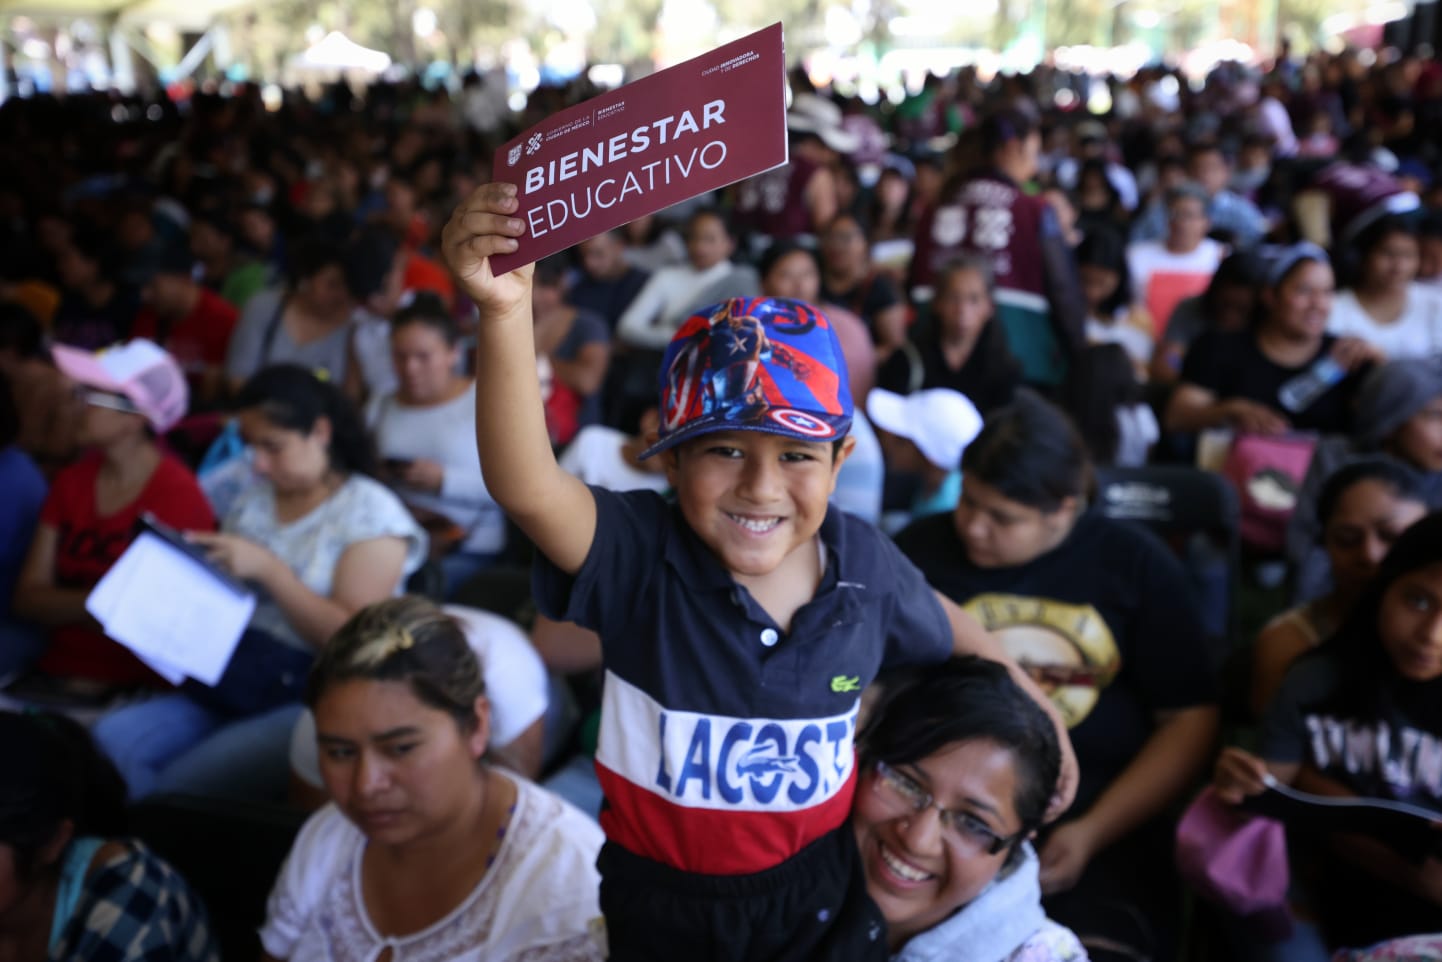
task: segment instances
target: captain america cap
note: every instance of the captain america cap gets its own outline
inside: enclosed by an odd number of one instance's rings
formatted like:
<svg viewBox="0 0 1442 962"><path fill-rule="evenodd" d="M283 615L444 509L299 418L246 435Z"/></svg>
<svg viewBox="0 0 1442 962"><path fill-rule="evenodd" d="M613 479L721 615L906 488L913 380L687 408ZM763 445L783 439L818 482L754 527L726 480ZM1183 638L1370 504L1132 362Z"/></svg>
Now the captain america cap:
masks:
<svg viewBox="0 0 1442 962"><path fill-rule="evenodd" d="M667 347L659 374L660 408L659 440L640 456L645 459L692 438L708 433L736 430L761 431L806 441L829 442L845 437L852 423L853 405L842 348L832 325L823 312L806 302L776 298L734 298L701 310L687 318Z"/></svg>

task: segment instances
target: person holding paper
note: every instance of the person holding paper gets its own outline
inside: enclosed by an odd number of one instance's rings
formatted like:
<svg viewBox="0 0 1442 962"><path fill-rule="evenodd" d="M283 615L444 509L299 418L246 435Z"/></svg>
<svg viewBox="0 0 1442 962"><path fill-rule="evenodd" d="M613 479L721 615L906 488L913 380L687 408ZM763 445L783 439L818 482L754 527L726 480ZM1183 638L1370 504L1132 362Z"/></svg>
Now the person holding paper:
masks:
<svg viewBox="0 0 1442 962"><path fill-rule="evenodd" d="M607 667L597 766L608 803L600 818L609 838L598 863L611 959L618 961L715 957L719 944L737 959L885 960L884 923L866 896L855 840L845 822L858 775L851 747L862 691L882 666L941 661L957 652L1006 658L974 621L940 599L876 529L826 505L848 453L852 405L839 343L825 314L800 301L737 297L690 316L667 348L659 439L646 454L661 456L677 496L670 504L651 490L616 493L586 486L557 465L546 435L530 319L531 266L495 277L491 257L516 251L523 228L514 184L487 184L460 206L445 229L443 247L450 269L478 307L477 439L488 487L539 549L535 582L541 612L598 631ZM1068 763L1053 809L1066 807L1076 771ZM1013 664L1012 672L1040 704L1047 699Z"/></svg>
<svg viewBox="0 0 1442 962"><path fill-rule="evenodd" d="M1291 666L1264 722L1258 756L1235 747L1226 749L1216 765L1215 786L1224 800L1235 803L1266 790L1266 776L1313 794L1388 799L1442 812L1442 678L1442 513L1433 513L1410 527L1396 540L1372 582L1334 635ZM1294 881L1316 926L1303 926L1293 941L1316 945L1316 927L1321 929L1331 947L1356 947L1407 934L1442 931L1442 860L1436 852L1397 852L1372 839L1337 835L1326 838L1326 847L1309 846L1320 862ZM1296 952L1279 956L1299 961L1327 956Z"/></svg>
<svg viewBox="0 0 1442 962"><path fill-rule="evenodd" d="M15 590L14 613L48 631L48 640L34 667L42 674L95 691L164 684L133 653L105 636L84 606L91 589L124 552L135 535L138 518L148 512L173 527L211 531L216 521L196 478L185 465L162 449L155 438L178 422L187 410L188 390L185 376L174 359L151 341L138 339L96 354L58 345L52 351L57 366L76 386L86 405L79 440L91 451L55 476Z"/></svg>
<svg viewBox="0 0 1442 962"><path fill-rule="evenodd" d="M398 498L374 478L374 453L357 413L335 386L296 366L277 366L263 370L247 383L237 398L241 433L251 447L258 483L241 494L217 534L192 532L189 537L206 551L210 562L253 589L259 599L250 622L217 686L187 680L183 691L120 708L97 722L96 738L117 765L136 798L161 790L233 797L282 798L287 787L289 734L301 712L301 693L316 650L358 609L396 594L425 556L426 537Z"/></svg>

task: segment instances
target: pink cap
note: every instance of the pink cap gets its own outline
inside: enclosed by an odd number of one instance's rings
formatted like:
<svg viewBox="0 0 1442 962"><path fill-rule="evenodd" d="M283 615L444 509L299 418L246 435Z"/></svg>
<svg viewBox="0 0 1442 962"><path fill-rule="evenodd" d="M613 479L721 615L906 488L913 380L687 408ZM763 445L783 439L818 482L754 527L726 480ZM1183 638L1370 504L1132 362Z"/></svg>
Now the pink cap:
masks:
<svg viewBox="0 0 1442 962"><path fill-rule="evenodd" d="M94 353L62 345L52 346L52 356L59 369L76 384L124 396L150 423L157 433L163 433L183 418L188 407L188 386L182 371L172 356L150 340L138 338Z"/></svg>

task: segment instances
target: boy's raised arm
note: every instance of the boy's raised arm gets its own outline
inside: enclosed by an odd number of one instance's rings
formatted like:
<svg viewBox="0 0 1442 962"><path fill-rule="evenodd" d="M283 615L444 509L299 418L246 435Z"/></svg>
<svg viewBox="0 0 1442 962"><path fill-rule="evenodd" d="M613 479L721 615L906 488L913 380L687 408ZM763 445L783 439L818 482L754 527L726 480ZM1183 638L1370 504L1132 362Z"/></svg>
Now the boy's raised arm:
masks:
<svg viewBox="0 0 1442 962"><path fill-rule="evenodd" d="M515 184L489 183L478 188L455 210L441 237L444 259L461 288L474 300L479 312L476 365L477 442L485 483L496 501L556 567L572 575L579 570L590 549L596 526L595 500L586 486L560 468L550 447L538 379L533 336L531 293L533 266L528 265L497 277L491 273L489 257L516 250L518 237L524 233Z"/></svg>
<svg viewBox="0 0 1442 962"><path fill-rule="evenodd" d="M1045 817L1048 822L1054 821L1070 807L1079 786L1079 767L1066 723L1049 697L978 621L940 592L933 592L953 628L953 655L976 655L1005 665L1018 685L1043 709L1055 726L1061 754L1061 772Z"/></svg>

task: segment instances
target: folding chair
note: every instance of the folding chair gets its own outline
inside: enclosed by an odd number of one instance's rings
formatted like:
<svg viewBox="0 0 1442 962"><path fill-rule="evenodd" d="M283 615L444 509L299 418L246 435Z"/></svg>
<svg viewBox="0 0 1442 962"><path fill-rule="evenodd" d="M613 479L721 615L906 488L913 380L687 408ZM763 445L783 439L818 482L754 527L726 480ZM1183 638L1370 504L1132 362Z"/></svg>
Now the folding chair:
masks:
<svg viewBox="0 0 1442 962"><path fill-rule="evenodd" d="M1096 509L1109 518L1137 522L1162 538L1179 556L1197 593L1216 666L1225 662L1236 639L1236 611L1240 582L1240 505L1235 491L1227 480L1216 474L1187 466L1159 465L1136 468L1104 468L1097 471Z"/></svg>
<svg viewBox="0 0 1442 962"><path fill-rule="evenodd" d="M254 960L261 954L257 930L264 920L267 897L307 813L284 807L181 795L165 795L148 798L132 807L130 814L131 833L148 845L185 877L208 909L213 933L224 960Z"/></svg>

